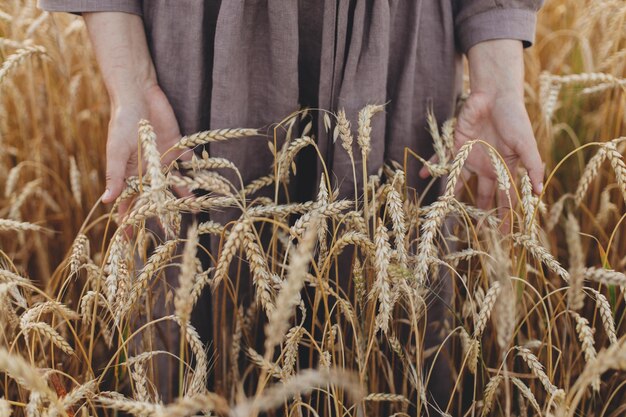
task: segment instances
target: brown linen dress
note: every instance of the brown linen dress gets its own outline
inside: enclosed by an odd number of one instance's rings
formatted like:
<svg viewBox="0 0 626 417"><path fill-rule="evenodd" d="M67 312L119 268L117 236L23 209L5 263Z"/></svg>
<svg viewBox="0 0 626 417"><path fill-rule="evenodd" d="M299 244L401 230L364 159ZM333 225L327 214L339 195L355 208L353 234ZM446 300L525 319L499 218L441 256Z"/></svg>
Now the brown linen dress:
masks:
<svg viewBox="0 0 626 417"><path fill-rule="evenodd" d="M143 17L149 45L160 85L170 100L183 134L215 128L270 126L303 105L335 111L344 107L350 120L355 121L358 110L370 103L388 103L384 115L377 115L372 124L372 149L368 166L372 174L387 160L402 161L406 146L425 157L431 156L431 146L424 115L431 105L437 120L443 121L452 116L462 82L462 54L478 42L493 39L519 39L529 46L534 36L536 12L544 0L176 0L38 0L44 10L77 12L116 11L138 14ZM274 159L264 139L210 144L210 156L228 158L240 168L246 183L268 173ZM318 128L316 134L318 145L342 192L347 195L353 188L351 165L348 157L322 129ZM227 362L227 332L216 329L214 342L218 358L216 372L229 369ZM417 177L418 162L409 161L407 182L419 192L426 184ZM210 213L212 219L225 224L234 214ZM215 375L218 391L229 391L224 376ZM223 312L224 308L214 308L214 321ZM300 179L317 177L317 171L304 176L300 171ZM217 254L216 242L211 242L211 249Z"/></svg>

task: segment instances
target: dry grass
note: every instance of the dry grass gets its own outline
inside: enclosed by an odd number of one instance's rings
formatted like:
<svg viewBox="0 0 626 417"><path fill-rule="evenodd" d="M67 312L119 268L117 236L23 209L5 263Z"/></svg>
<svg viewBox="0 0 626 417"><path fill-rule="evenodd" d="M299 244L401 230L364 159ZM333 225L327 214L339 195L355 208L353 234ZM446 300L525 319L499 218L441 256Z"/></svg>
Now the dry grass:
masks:
<svg viewBox="0 0 626 417"><path fill-rule="evenodd" d="M427 165L434 176L449 175L445 193L431 205L419 207L410 196L402 168L388 166L379 177L364 178L359 200L340 200L324 177L315 201L294 203L253 196L262 187L282 188L291 179L293 159L304 148L317 146L308 126L300 135L295 127L309 123L310 112L298 112L285 119L287 143L276 152L276 164L267 175L245 185L232 162L202 154L185 163L188 178L162 171L149 121L138 127L148 168L145 177L130 179L123 197L136 199L131 212L121 223L135 232L129 241L116 231L113 212L96 204L102 189L108 104L80 18L40 13L31 1L0 2L0 394L0 415L105 415L117 411L136 415L181 416L201 414L247 416L265 412L288 415L421 415L433 401L427 388L438 372L432 363L450 366L453 391L439 408L451 415L624 416L626 356L626 233L626 126L626 6L622 0L551 0L541 12L536 45L527 52L527 103L546 165L545 192L533 198L526 175L514 182L496 153L490 154L501 187L521 197L510 235L498 232L499 218L474 207L471 182L461 203L452 193L470 148L485 145L475 140L452 155L453 121L428 120L439 162ZM204 289L223 293L235 307L223 328L230 340L230 351L215 353L193 325L192 310ZM366 106L355 121L323 112L324 122L354 162L353 141L366 161L380 106ZM452 294L443 307L449 320L443 330L450 347L425 345L431 308L437 301L438 275L449 281ZM236 128L191 134L176 145L185 149L216 141L235 140L268 132ZM180 231L186 212L236 210L239 218L226 225L209 220ZM204 270L194 256L208 235L221 240L220 253L210 253L211 266ZM237 288L248 264L254 290L251 302L242 303ZM168 187L182 184L208 193L201 197L176 198ZM229 390L207 391L218 370L231 381ZM175 335L175 343L165 347L157 342L164 329ZM235 172L234 184L215 170ZM180 270L177 286L166 278ZM444 223L452 228L452 236L443 235ZM369 171L354 168L354 179ZM165 402L174 388L176 400ZM215 360L228 366L214 368Z"/></svg>

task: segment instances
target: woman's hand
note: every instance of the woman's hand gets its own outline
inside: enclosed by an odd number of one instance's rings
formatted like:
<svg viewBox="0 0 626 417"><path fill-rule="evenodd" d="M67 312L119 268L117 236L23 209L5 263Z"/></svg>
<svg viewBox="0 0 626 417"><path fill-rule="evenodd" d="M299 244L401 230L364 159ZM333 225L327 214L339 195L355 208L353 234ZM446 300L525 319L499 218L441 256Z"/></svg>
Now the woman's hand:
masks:
<svg viewBox="0 0 626 417"><path fill-rule="evenodd" d="M156 134L158 151L163 155L162 162L165 166L178 158L182 159L180 151L165 152L177 143L181 136L178 124L169 101L159 86L155 84L133 92L132 96L113 105L111 117L109 124L106 154L107 163L106 172L106 190L102 197L104 203L111 203L118 197L125 187L125 178L138 175L138 129L139 121L143 119L149 120Z"/></svg>
<svg viewBox="0 0 626 417"><path fill-rule="evenodd" d="M471 93L458 116L455 134L455 146L457 150L468 141L475 139L481 139L489 143L500 153L511 173L515 176L517 166L520 161L529 173L534 192L538 194L542 191L543 185L544 168L524 102L524 72L522 42L515 40L494 40L478 43L468 51ZM487 209L492 207L497 185L497 178L485 146L474 146L464 166L465 176L474 173L478 176L477 204L479 208ZM498 207L504 207L508 204L505 193L501 191L498 195ZM429 174L423 168L419 175L425 177Z"/></svg>
<svg viewBox="0 0 626 417"><path fill-rule="evenodd" d="M154 67L148 48L142 18L132 14L113 12L84 13L84 17L111 102L111 117L109 125L106 152L106 189L102 197L103 203L111 203L120 195L125 186L125 178L139 174L138 169L138 129L140 120L145 119L151 123L156 134L158 150L163 155L162 164L168 164L177 159L190 159L190 153L183 155L180 151L163 154L181 138L179 127L170 103L158 84ZM125 202L119 206L121 215L125 212L128 206Z"/></svg>

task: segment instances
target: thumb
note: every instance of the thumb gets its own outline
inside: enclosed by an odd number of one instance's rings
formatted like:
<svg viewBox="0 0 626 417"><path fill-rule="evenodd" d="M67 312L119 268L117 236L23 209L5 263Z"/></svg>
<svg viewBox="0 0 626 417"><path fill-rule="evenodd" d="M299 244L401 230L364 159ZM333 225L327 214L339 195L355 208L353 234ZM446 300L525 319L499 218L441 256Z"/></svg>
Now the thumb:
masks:
<svg viewBox="0 0 626 417"><path fill-rule="evenodd" d="M104 193L102 196L102 202L106 204L113 202L122 192L125 186L125 177L128 160L130 155L125 146L111 146L111 144L115 142L110 140L107 146L106 181L106 188Z"/></svg>

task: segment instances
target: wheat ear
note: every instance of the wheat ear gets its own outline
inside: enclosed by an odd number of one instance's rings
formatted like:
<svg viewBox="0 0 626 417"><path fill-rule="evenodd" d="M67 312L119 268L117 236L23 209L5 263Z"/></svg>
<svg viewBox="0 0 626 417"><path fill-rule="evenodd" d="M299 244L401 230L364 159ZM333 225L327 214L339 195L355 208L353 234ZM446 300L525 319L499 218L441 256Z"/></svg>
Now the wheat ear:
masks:
<svg viewBox="0 0 626 417"><path fill-rule="evenodd" d="M269 323L266 327L265 332L266 336L265 347L266 355L271 354L275 345L281 342L289 327L289 321L293 313L294 307L299 303L300 297L300 291L303 287L309 264L316 241L317 233L317 229L319 222L317 218L313 218L310 223L309 227L305 233L296 250L295 254L291 257L288 274L283 286L276 299L276 306L269 319Z"/></svg>
<svg viewBox="0 0 626 417"><path fill-rule="evenodd" d="M393 307L391 296L391 287L388 272L389 263L390 263L391 248L388 241L388 232L386 227L381 223L378 228L375 237L375 243L376 249L375 262L377 274L373 287L373 294L377 293L379 304L378 314L376 317L376 328L382 330L386 335L389 329L389 324Z"/></svg>
<svg viewBox="0 0 626 417"><path fill-rule="evenodd" d="M577 313L571 312L576 322L576 332L581 343L582 349L586 362L593 362L597 355L594 345L593 329L589 325L588 320ZM592 382L593 389L598 392L600 388L600 379L598 378Z"/></svg>
<svg viewBox="0 0 626 417"><path fill-rule="evenodd" d="M583 280L584 280L584 264L582 244L580 237L580 227L578 221L572 213L568 214L565 231L570 257L570 279L567 294L569 307L574 310L578 310L582 308L584 303Z"/></svg>
<svg viewBox="0 0 626 417"><path fill-rule="evenodd" d="M193 223L188 229L187 234L187 238L184 246L180 270L178 287L175 292L174 303L175 313L181 320L184 325L189 322L193 306L191 302L191 295L194 285L194 281L198 267L199 260L196 255L197 251L198 241L197 227Z"/></svg>
<svg viewBox="0 0 626 417"><path fill-rule="evenodd" d="M197 146L212 142L221 142L237 138L257 136L260 132L256 129L245 128L247 129L236 128L234 129L220 129L204 131L187 136L182 137L176 145L176 148L183 149Z"/></svg>

